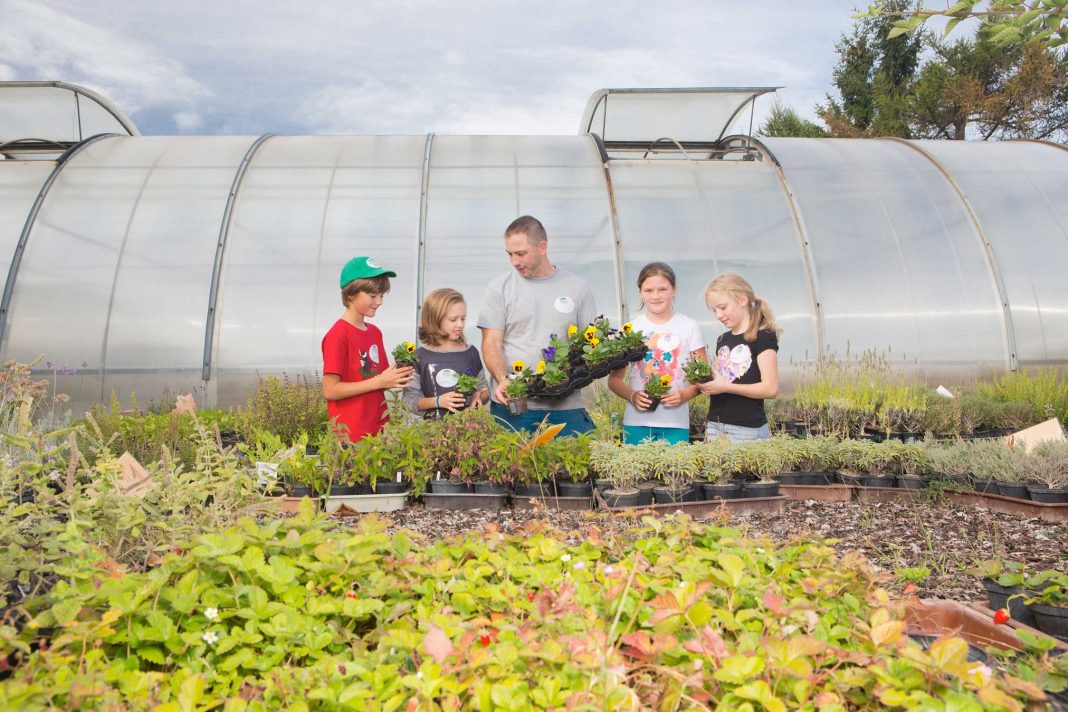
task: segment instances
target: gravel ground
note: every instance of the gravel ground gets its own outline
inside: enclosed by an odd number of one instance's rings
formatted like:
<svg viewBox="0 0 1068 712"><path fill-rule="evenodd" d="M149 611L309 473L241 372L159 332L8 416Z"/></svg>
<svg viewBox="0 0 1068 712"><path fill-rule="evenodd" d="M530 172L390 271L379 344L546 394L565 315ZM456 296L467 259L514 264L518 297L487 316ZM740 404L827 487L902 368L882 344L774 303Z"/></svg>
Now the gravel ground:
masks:
<svg viewBox="0 0 1068 712"><path fill-rule="evenodd" d="M995 557L1026 561L1034 568L1068 568L1068 526L993 512L981 507L920 503L828 503L809 501L790 501L783 513L736 515L729 522L757 536L766 536L781 542L818 536L834 540L833 547L839 552L860 551L877 569L888 573L895 579L890 588L902 588L910 579L916 583L918 596L962 600L979 600L986 597L978 580L963 573L963 569L981 560ZM584 512L489 510L428 511L421 504L385 515L392 523L391 529L403 528L419 533L430 541L490 526L505 534L520 533L533 522L543 521L558 529L565 540L578 541L592 525L604 533L611 531L623 533L634 524L633 516ZM926 576L921 571L905 572L901 570L927 568Z"/></svg>

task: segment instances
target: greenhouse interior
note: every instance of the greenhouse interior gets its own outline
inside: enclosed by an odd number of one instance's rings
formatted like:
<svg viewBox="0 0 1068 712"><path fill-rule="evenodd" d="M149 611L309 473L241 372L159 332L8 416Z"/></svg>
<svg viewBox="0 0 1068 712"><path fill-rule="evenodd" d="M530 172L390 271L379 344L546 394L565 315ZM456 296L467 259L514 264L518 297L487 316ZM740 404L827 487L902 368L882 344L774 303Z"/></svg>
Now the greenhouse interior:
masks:
<svg viewBox="0 0 1068 712"><path fill-rule="evenodd" d="M1039 366L1062 367L1068 360L1068 200L1068 148L1039 141L999 142L757 138L746 132L753 104L775 88L603 90L592 95L575 136L377 135L373 136L142 136L121 110L90 90L58 82L3 82L0 93L0 251L11 256L0 311L0 357L28 363L40 355L65 367L64 387L79 407L135 392L148 399L167 392L193 392L201 403L224 406L240 401L258 375L314 373L321 368L320 338L341 311L336 274L350 256L369 254L398 274L377 321L387 345L414 338L422 297L444 285L462 291L469 304L468 339L478 345L476 319L487 282L510 268L501 241L504 226L521 214L535 215L546 225L552 261L591 282L599 310L616 323L636 312L638 270L650 260L668 261L679 277L678 310L699 320L708 339L720 331L704 304L703 289L711 277L726 270L743 273L778 314L784 372L825 355L876 351L934 383Z"/></svg>

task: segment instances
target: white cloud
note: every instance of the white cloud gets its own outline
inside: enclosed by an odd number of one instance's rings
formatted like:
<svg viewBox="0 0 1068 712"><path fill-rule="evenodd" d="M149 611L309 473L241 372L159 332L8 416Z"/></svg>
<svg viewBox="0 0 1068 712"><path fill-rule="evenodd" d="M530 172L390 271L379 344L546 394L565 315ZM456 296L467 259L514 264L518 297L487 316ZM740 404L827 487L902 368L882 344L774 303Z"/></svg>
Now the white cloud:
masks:
<svg viewBox="0 0 1068 712"><path fill-rule="evenodd" d="M204 84L190 77L179 63L156 52L148 43L118 34L102 26L89 23L40 3L26 0L4 0L9 7L5 14L5 61L16 68L21 79L62 80L82 84L103 94L128 113L159 106L188 106L209 96L210 92Z"/></svg>
<svg viewBox="0 0 1068 712"><path fill-rule="evenodd" d="M204 122L201 115L192 111L182 111L174 114L174 120L179 132L188 134L193 133L202 127Z"/></svg>
<svg viewBox="0 0 1068 712"><path fill-rule="evenodd" d="M15 69L5 64L0 63L0 81L10 81L16 79L16 74Z"/></svg>

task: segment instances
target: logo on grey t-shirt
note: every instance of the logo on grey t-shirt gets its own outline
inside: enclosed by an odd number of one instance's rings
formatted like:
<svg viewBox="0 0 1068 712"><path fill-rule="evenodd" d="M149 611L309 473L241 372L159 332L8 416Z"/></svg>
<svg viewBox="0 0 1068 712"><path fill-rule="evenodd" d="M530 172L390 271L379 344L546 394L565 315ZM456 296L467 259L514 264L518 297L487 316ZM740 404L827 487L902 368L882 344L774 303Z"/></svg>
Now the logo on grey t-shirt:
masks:
<svg viewBox="0 0 1068 712"><path fill-rule="evenodd" d="M434 379L437 385L443 388L450 388L455 386L458 381L458 375L456 371L452 369L445 368L440 370L435 374Z"/></svg>
<svg viewBox="0 0 1068 712"><path fill-rule="evenodd" d="M569 296L559 296L554 302L554 307L557 312L564 314L570 314L574 312L576 307L574 302Z"/></svg>

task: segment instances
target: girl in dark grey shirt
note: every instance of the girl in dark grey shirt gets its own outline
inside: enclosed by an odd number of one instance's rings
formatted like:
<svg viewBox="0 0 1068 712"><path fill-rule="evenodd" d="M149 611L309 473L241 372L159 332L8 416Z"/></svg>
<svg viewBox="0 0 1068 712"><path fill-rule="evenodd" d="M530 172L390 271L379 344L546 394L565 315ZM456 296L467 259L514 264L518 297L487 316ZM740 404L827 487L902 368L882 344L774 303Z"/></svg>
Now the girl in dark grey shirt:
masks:
<svg viewBox="0 0 1068 712"><path fill-rule="evenodd" d="M416 350L418 365L415 378L406 386L403 396L410 410L425 417L438 417L464 409L466 397L454 389L462 373L478 378L478 386L470 407L481 407L489 399L481 358L477 349L465 341L466 304L461 293L453 289L445 288L432 291L425 299L421 311L419 338L423 345Z"/></svg>

